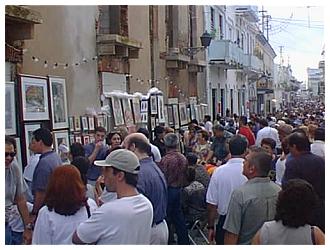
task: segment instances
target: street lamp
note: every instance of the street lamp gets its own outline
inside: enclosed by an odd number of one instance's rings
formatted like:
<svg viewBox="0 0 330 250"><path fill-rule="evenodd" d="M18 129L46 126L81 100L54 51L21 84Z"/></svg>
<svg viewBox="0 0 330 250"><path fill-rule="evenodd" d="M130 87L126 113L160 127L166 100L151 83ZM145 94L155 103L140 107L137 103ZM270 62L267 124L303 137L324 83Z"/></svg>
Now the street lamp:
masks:
<svg viewBox="0 0 330 250"><path fill-rule="evenodd" d="M212 39L212 36L206 31L205 31L200 38L202 46L198 47L184 47L182 48L182 52L183 54L188 56L192 56L196 54L200 51L202 51L206 49L209 46Z"/></svg>

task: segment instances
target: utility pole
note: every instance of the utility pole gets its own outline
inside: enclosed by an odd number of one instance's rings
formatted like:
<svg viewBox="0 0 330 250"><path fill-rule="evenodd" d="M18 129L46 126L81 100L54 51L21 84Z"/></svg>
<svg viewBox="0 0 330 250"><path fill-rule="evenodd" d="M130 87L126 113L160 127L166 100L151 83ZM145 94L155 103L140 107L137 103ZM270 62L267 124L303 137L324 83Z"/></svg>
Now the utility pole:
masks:
<svg viewBox="0 0 330 250"><path fill-rule="evenodd" d="M262 5L262 10L258 12L261 13L262 13L262 31L264 35L265 24L264 26L264 20L265 16L264 13L268 12L265 10L264 9Z"/></svg>
<svg viewBox="0 0 330 250"><path fill-rule="evenodd" d="M269 19L271 19L271 16L269 15L265 15L266 21L266 27L267 37L267 41L269 41L269 32L270 28L269 23Z"/></svg>
<svg viewBox="0 0 330 250"><path fill-rule="evenodd" d="M284 62L283 57L283 53L282 55L284 46L279 46L280 50L280 65L282 66Z"/></svg>

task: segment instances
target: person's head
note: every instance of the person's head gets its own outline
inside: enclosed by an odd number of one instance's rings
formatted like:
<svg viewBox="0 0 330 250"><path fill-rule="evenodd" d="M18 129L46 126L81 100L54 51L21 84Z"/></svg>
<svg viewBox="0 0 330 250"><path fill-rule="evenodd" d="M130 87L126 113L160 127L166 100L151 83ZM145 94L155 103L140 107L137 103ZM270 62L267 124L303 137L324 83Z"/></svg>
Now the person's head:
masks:
<svg viewBox="0 0 330 250"><path fill-rule="evenodd" d="M283 139L281 143L281 146L282 150L284 153L286 155L290 153L288 142L288 137L287 137L283 138Z"/></svg>
<svg viewBox="0 0 330 250"><path fill-rule="evenodd" d="M106 138L106 143L112 147L116 147L121 145L122 141L121 135L119 131L113 131L109 133Z"/></svg>
<svg viewBox="0 0 330 250"><path fill-rule="evenodd" d="M14 159L14 158L16 155L16 144L15 139L11 137L6 135L5 138L5 167L8 168L10 167L10 165Z"/></svg>
<svg viewBox="0 0 330 250"><path fill-rule="evenodd" d="M129 132L126 126L122 126L118 127L118 130L121 136L121 139L124 140L125 138L129 133Z"/></svg>
<svg viewBox="0 0 330 250"><path fill-rule="evenodd" d="M258 121L262 129L263 128L268 126L268 122L267 119L261 118L263 119L259 119L259 121Z"/></svg>
<svg viewBox="0 0 330 250"><path fill-rule="evenodd" d="M303 130L307 136L309 135L308 131L308 127L304 125L300 125L302 126L299 126L299 129Z"/></svg>
<svg viewBox="0 0 330 250"><path fill-rule="evenodd" d="M291 134L288 137L288 142L290 153L294 156L298 156L303 152L309 152L310 150L310 143L308 138L305 134L296 132Z"/></svg>
<svg viewBox="0 0 330 250"><path fill-rule="evenodd" d="M216 124L218 125L213 126L213 132L215 137L223 137L224 135L224 127L220 124Z"/></svg>
<svg viewBox="0 0 330 250"><path fill-rule="evenodd" d="M154 132L155 138L162 139L164 138L165 134L165 130L163 126L157 126L154 128Z"/></svg>
<svg viewBox="0 0 330 250"><path fill-rule="evenodd" d="M172 133L169 133L165 135L164 140L165 147L168 149L177 149L179 143L179 139L176 134Z"/></svg>
<svg viewBox="0 0 330 250"><path fill-rule="evenodd" d="M263 148L272 156L274 153L276 145L276 141L274 139L270 138L263 138L261 142L261 147Z"/></svg>
<svg viewBox="0 0 330 250"><path fill-rule="evenodd" d="M53 138L51 132L46 128L40 128L34 131L33 132L33 136L30 143L34 145L31 145L35 150L36 153L43 153L43 151L48 149L51 148L51 147L53 143Z"/></svg>
<svg viewBox="0 0 330 250"><path fill-rule="evenodd" d="M83 185L87 185L87 172L90 166L90 163L87 157L81 156L77 156L79 157L76 157L72 160L71 165L74 165L79 171L81 176L82 182L85 184Z"/></svg>
<svg viewBox="0 0 330 250"><path fill-rule="evenodd" d="M96 127L95 130L95 143L97 143L101 141L104 141L106 133L106 129L104 127L98 126L100 127Z"/></svg>
<svg viewBox="0 0 330 250"><path fill-rule="evenodd" d="M70 153L69 151L69 147L66 145L62 143L62 144L59 145L58 148L59 155L62 161L62 162L66 162L69 158Z"/></svg>
<svg viewBox="0 0 330 250"><path fill-rule="evenodd" d="M239 119L239 126L246 126L248 121L247 117L245 116L241 116Z"/></svg>
<svg viewBox="0 0 330 250"><path fill-rule="evenodd" d="M308 224L312 225L312 218L313 210L317 202L317 196L315 191L312 185L306 181L302 179L292 179L287 182L287 184L282 186L282 189L279 193L276 205L276 209L275 220L277 221L281 220L284 226L292 227L297 228L304 225Z"/></svg>
<svg viewBox="0 0 330 250"><path fill-rule="evenodd" d="M315 135L315 132L318 127L317 125L313 124L309 124L308 127L308 134L311 139L314 139Z"/></svg>
<svg viewBox="0 0 330 250"><path fill-rule="evenodd" d="M81 143L77 142L73 143L72 143L70 147L71 160L72 160L79 156L85 156L85 152L84 148Z"/></svg>
<svg viewBox="0 0 330 250"><path fill-rule="evenodd" d="M48 207L49 211L54 211L61 215L74 215L81 207L85 205L87 200L86 195L85 186L81 179L80 173L76 167L72 165L64 165L56 168L50 176L46 192L45 199L45 205Z"/></svg>
<svg viewBox="0 0 330 250"><path fill-rule="evenodd" d="M257 177L267 177L269 172L271 169L271 165L272 157L262 148L251 148L250 147L249 152L245 158L243 165L243 174L249 179L251 179Z"/></svg>
<svg viewBox="0 0 330 250"><path fill-rule="evenodd" d="M191 124L193 124L198 125L199 123L197 119L192 119L190 123Z"/></svg>
<svg viewBox="0 0 330 250"><path fill-rule="evenodd" d="M230 120L228 122L229 126L234 126L234 119L230 118L232 119L228 119Z"/></svg>
<svg viewBox="0 0 330 250"><path fill-rule="evenodd" d="M204 121L207 122L207 121L211 121L211 116L209 115L205 115L204 117Z"/></svg>
<svg viewBox="0 0 330 250"><path fill-rule="evenodd" d="M282 142L283 139L292 132L293 128L291 125L287 124L280 124L277 129L278 131L280 141Z"/></svg>
<svg viewBox="0 0 330 250"><path fill-rule="evenodd" d="M315 134L314 139L317 140L325 141L325 129L323 128L318 128L315 130Z"/></svg>
<svg viewBox="0 0 330 250"><path fill-rule="evenodd" d="M198 133L198 142L200 143L207 142L209 139L209 133L207 131L203 130L199 130Z"/></svg>
<svg viewBox="0 0 330 250"><path fill-rule="evenodd" d="M197 163L198 159L197 155L191 152L189 152L186 157L188 162L188 165L191 166L195 165Z"/></svg>
<svg viewBox="0 0 330 250"><path fill-rule="evenodd" d="M165 134L172 133L176 132L175 131L173 128L169 127L165 127Z"/></svg>
<svg viewBox="0 0 330 250"><path fill-rule="evenodd" d="M142 127L138 129L137 132L137 133L141 133L146 136L147 139L150 140L150 134L147 128L142 128Z"/></svg>
<svg viewBox="0 0 330 250"><path fill-rule="evenodd" d="M300 128L296 128L292 130L291 134L295 133L298 132L296 133L301 133L307 136L307 134L306 130L303 130L305 129L298 127Z"/></svg>
<svg viewBox="0 0 330 250"><path fill-rule="evenodd" d="M144 134L140 133L132 133L126 137L123 143L123 146L124 148L133 152L139 157L140 154L144 154L151 155L151 147L149 142L147 138Z"/></svg>
<svg viewBox="0 0 330 250"><path fill-rule="evenodd" d="M104 175L104 181L106 188L108 192L118 192L124 189L129 188L136 188L140 166L139 161L136 155L132 152L126 149L120 149L113 151L107 156L105 160L95 161L94 165L102 167L103 177Z"/></svg>
<svg viewBox="0 0 330 250"><path fill-rule="evenodd" d="M191 166L188 166L187 171L187 181L190 183L194 181L195 181L196 172L195 167Z"/></svg>
<svg viewBox="0 0 330 250"><path fill-rule="evenodd" d="M229 141L229 151L232 157L240 157L244 158L245 155L247 151L248 143L248 142L245 136L239 135L234 135Z"/></svg>
<svg viewBox="0 0 330 250"><path fill-rule="evenodd" d="M197 128L198 124L196 124L192 122L188 124L188 128L189 132L193 133L196 132L196 126Z"/></svg>

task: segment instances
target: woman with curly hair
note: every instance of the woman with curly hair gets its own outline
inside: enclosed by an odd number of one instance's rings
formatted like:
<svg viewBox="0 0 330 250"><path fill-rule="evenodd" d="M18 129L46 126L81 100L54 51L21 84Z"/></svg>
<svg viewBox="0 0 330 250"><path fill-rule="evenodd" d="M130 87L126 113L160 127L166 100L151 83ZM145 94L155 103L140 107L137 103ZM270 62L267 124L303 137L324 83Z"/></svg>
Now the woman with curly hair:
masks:
<svg viewBox="0 0 330 250"><path fill-rule="evenodd" d="M275 245L279 244L284 245L306 245L311 244L324 245L325 239L324 233L317 227L310 225L312 220L312 211L317 202L317 196L311 184L301 179L292 179L286 184L280 192L277 200L275 220L271 221L265 222L261 228L253 238L252 244L264 244Z"/></svg>
<svg viewBox="0 0 330 250"><path fill-rule="evenodd" d="M109 149L107 153L107 155L112 152L114 148L120 147L120 146L122 142L122 136L120 132L121 131L113 131L109 133L106 138L106 143L109 147Z"/></svg>
<svg viewBox="0 0 330 250"><path fill-rule="evenodd" d="M40 209L36 222L33 234L32 244L46 244L50 245L57 244L71 244L72 234L80 223L88 219L90 213L94 211L97 207L96 203L92 200L86 198L86 189L81 179L79 170L74 165L65 165L56 168L52 174L49 181L45 197L45 206Z"/></svg>

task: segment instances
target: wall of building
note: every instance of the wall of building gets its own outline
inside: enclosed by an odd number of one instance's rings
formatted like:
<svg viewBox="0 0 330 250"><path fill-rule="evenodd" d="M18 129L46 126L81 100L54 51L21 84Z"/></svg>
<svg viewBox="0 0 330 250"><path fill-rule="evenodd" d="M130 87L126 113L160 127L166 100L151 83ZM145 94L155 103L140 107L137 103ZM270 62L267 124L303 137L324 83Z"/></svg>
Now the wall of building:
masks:
<svg viewBox="0 0 330 250"><path fill-rule="evenodd" d="M43 24L35 25L35 35L33 40L29 40L25 42L25 47L29 50L24 54L22 69L22 73L41 76L53 75L63 77L66 79L69 115L81 115L85 113L86 107L100 107L99 94L99 87L97 69L97 62L95 61L76 66L70 67L65 70L60 66L54 69L52 63L58 62L71 64L80 61L84 58L93 58L96 54L96 44L95 21L98 16L98 10L97 6L30 6L30 8L39 11L43 18ZM42 59L36 63L31 60L32 55ZM48 60L48 67L44 69L44 60Z"/></svg>

